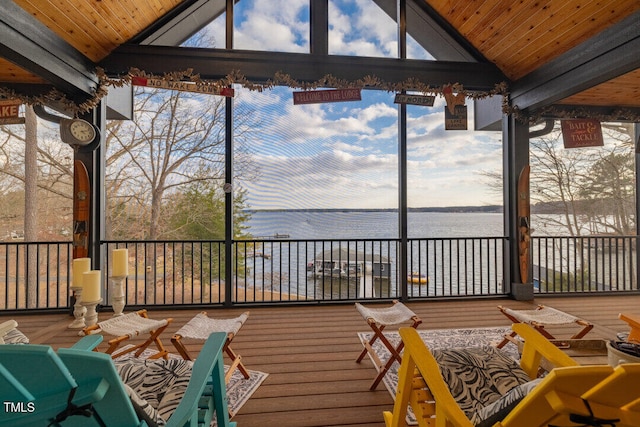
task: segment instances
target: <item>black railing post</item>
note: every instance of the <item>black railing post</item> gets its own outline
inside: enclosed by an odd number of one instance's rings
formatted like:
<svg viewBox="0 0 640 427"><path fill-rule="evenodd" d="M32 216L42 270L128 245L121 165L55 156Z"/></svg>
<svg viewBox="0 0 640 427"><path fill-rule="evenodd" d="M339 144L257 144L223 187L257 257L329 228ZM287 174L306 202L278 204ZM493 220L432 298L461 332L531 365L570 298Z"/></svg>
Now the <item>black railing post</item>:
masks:
<svg viewBox="0 0 640 427"><path fill-rule="evenodd" d="M224 186L225 198L225 254L224 258L225 262L225 295L224 306L231 306L233 303L232 298L233 276L233 250L234 228L234 206L233 177L234 171L233 164L234 148L233 107L234 105L232 97L226 97L225 102L225 182ZM225 45L226 49L233 49L233 0L227 0L226 5L226 32Z"/></svg>
<svg viewBox="0 0 640 427"><path fill-rule="evenodd" d="M504 179L504 234L509 238L505 249L505 266L503 275L505 288L510 288L511 297L518 300L533 300L533 285L529 273L529 283L520 283L520 260L518 202L518 179L523 167L529 164L529 123L521 123L511 114L503 117ZM531 244L529 243L528 255L530 264ZM531 273L530 265L527 267Z"/></svg>
<svg viewBox="0 0 640 427"><path fill-rule="evenodd" d="M398 151L399 165L399 226L400 240L398 257L397 280L400 287L400 301L408 301L408 283L407 279L408 273L408 248L407 187L407 114L406 104L398 104L398 136L399 146ZM405 59L407 54L406 41L406 0L397 0L396 5L398 32L398 55L400 59Z"/></svg>

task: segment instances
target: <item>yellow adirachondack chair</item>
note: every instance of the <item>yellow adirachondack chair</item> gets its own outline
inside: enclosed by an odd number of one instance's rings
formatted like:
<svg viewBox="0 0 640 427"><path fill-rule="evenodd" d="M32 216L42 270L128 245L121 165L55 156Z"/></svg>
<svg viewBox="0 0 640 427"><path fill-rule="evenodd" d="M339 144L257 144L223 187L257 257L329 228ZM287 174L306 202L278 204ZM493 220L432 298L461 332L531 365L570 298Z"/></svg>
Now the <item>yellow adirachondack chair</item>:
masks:
<svg viewBox="0 0 640 427"><path fill-rule="evenodd" d="M607 365L581 366L527 324L514 324L513 329L525 341L519 366L532 381L513 388L501 400L508 399L517 389L524 388L520 395L507 402L494 402L492 409L501 409L481 420L466 413L452 394L449 384L457 374L443 369L435 357L445 360L439 351L430 352L416 331L410 328L401 328L400 333L406 346L399 372L399 382L393 412L384 412L386 427L404 426L407 409L410 404L420 426L465 427L479 426L510 427L560 425L608 426L625 427L640 426L640 364L626 364L613 368ZM543 378L536 379L542 358L546 359L555 368ZM450 351L460 353L466 351L478 353L478 349L440 350L444 353ZM498 350L492 348L488 353Z"/></svg>

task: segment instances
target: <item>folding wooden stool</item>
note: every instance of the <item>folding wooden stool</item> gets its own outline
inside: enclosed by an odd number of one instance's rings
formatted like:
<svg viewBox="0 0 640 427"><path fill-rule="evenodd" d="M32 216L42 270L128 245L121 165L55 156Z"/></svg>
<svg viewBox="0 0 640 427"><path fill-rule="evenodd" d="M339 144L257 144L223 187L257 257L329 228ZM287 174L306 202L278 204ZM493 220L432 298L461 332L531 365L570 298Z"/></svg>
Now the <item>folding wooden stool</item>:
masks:
<svg viewBox="0 0 640 427"><path fill-rule="evenodd" d="M207 339L212 332L223 332L227 333L227 339L224 345L223 351L228 355L232 363L225 375L225 383L228 383L234 371L237 369L242 373L245 379L249 378L250 374L241 361L241 356L236 353L231 349L230 344L248 318L250 312L245 312L236 318L224 319L217 319L208 317L205 311L197 315L188 322L175 333L171 340L174 346L181 356L186 360L193 360L183 343L183 338L188 338L203 341Z"/></svg>
<svg viewBox="0 0 640 427"><path fill-rule="evenodd" d="M410 326L416 329L423 321L411 310L399 301L393 301L393 306L382 308L374 308L366 307L358 303L355 304L356 308L373 331L373 336L369 341L361 340L364 348L356 360L359 364L368 353L371 357L378 371L378 374L371 385L370 390L374 390L386 374L396 360L401 364L401 358L400 353L405 345L401 340L395 348L384 335L383 331L387 326L398 325L409 322L411 322ZM388 360L383 363L379 357L375 354L373 347L374 342L379 339L391 353Z"/></svg>
<svg viewBox="0 0 640 427"><path fill-rule="evenodd" d="M148 318L146 309L139 311L125 314L121 316L116 316L88 327L84 328L83 332L88 335L103 332L118 337L108 341L109 347L106 352L115 359L125 354L135 351L135 357L139 357L142 353L151 343L155 343L159 352L151 356L150 359L156 359L162 357L168 360L168 351L166 351L159 337L160 335L172 321L172 318L157 320ZM114 353L115 350L124 342L130 339L148 333L150 337L141 344L133 345Z"/></svg>
<svg viewBox="0 0 640 427"><path fill-rule="evenodd" d="M569 314L547 306L539 305L535 310L513 310L499 305L497 309L514 323L528 323L549 340L557 339L545 329L545 326L552 325L565 325L574 323L582 327L577 333L573 335L570 339L579 339L585 336L593 327L591 323ZM510 332L496 347L501 348L509 342L516 336L516 332Z"/></svg>

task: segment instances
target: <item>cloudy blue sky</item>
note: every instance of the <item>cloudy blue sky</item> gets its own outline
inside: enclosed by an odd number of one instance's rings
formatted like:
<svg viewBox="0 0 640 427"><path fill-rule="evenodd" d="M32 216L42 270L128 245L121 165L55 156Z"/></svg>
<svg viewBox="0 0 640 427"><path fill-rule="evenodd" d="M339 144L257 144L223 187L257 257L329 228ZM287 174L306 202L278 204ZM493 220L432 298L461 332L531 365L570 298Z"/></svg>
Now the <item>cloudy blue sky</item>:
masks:
<svg viewBox="0 0 640 427"><path fill-rule="evenodd" d="M249 109L260 124L259 131L253 133L251 145L255 161L261 172L259 178L242 184L247 188L250 207L258 209L295 208L394 208L398 206L398 177L397 106L393 103L394 93L368 90L362 92L362 101L325 104L293 105L291 89L280 87L261 93L239 88L236 93L236 107ZM502 159L501 136L499 132L444 131L444 100L438 96L434 107L408 106L408 167L409 207L502 204L501 196L491 192L481 171L501 171ZM239 49L309 52L309 19L308 0L242 0L236 4L234 47ZM397 31L394 22L370 0L331 0L329 12L329 53L337 55L397 57ZM224 40L224 17L207 26L206 31L216 40ZM429 53L410 39L408 57L418 59L431 59ZM469 114L468 127L473 128L473 103L468 100Z"/></svg>

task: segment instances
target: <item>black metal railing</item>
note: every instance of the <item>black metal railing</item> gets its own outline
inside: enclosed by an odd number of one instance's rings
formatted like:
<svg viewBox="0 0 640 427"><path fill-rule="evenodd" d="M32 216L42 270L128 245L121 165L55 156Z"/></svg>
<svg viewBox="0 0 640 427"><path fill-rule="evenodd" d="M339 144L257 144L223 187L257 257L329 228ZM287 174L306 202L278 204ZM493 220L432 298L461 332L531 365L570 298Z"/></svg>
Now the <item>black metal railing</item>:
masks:
<svg viewBox="0 0 640 427"><path fill-rule="evenodd" d="M637 249L638 236L598 236L572 237L532 237L534 291L539 294L577 293L638 291Z"/></svg>
<svg viewBox="0 0 640 427"><path fill-rule="evenodd" d="M129 273L124 282L127 307L168 306L212 306L229 301L234 304L303 303L394 299L405 295L409 299L502 296L510 291L503 281L505 237L485 237L481 238L439 238L409 239L407 247L407 277L400 277L399 267L400 239L319 240L259 239L234 241L231 270L228 275L224 241L103 241L103 305L110 305L114 283L108 276L112 249L127 248L129 256ZM636 236L532 237L533 280L536 294L625 292L638 291ZM37 243L11 242L0 244L0 311L69 309L71 294L71 242Z"/></svg>
<svg viewBox="0 0 640 427"><path fill-rule="evenodd" d="M504 295L508 290L503 287L503 253L507 238L499 237L484 237L482 238L442 238L414 239L410 240L408 264L408 297L423 298L448 296L487 296Z"/></svg>
<svg viewBox="0 0 640 427"><path fill-rule="evenodd" d="M71 281L71 269L72 247L70 242L35 243L11 242L0 244L0 310L15 310L59 308L68 306Z"/></svg>

